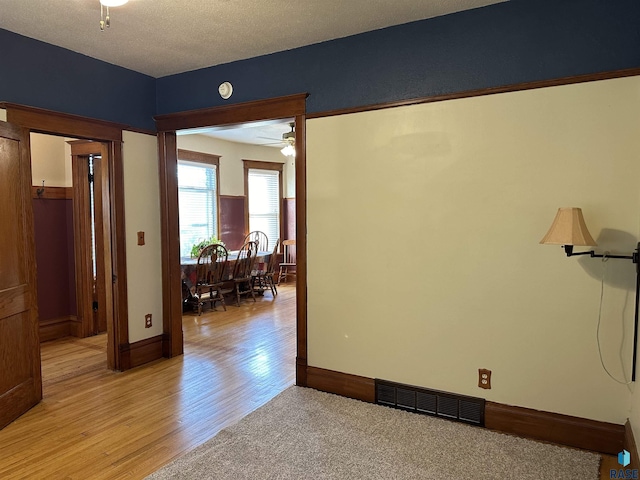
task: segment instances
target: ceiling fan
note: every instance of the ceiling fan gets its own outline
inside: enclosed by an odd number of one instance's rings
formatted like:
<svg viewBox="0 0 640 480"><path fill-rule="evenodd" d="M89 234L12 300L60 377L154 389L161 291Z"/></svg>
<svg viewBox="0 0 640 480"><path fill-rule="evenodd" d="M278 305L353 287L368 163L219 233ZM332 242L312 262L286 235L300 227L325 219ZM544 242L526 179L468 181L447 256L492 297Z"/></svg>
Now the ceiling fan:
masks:
<svg viewBox="0 0 640 480"><path fill-rule="evenodd" d="M295 157L295 139L294 122L290 122L289 124L291 131L283 133L280 140L274 138L264 137L259 137L271 140L279 140L275 143L269 145L285 144L281 151L281 153L286 156L290 156Z"/></svg>

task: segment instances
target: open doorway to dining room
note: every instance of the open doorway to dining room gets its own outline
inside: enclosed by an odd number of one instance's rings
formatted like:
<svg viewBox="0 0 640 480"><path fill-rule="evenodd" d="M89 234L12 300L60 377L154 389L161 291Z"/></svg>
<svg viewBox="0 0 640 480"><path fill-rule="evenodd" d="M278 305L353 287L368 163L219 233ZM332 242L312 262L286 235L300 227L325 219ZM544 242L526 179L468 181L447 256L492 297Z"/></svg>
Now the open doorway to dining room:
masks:
<svg viewBox="0 0 640 480"><path fill-rule="evenodd" d="M185 363L199 357L203 347L215 360L210 365L206 375L214 377L221 388L238 388L255 401L265 401L295 382L296 299L294 278L289 275L283 283L278 281L282 252L281 243L285 240L295 240L295 156L283 155L282 135L290 132L292 119L265 122L251 122L239 125L177 131L178 190L181 278L183 293L183 327ZM207 282L205 270L198 256L207 244L221 244L227 259L222 275L226 280L219 284L221 300L211 300L216 294L202 284ZM251 280L239 290L245 293L238 297L234 289L238 284L238 257L246 241L258 241Z"/></svg>
<svg viewBox="0 0 640 480"><path fill-rule="evenodd" d="M299 221L301 202L304 209L304 183L299 183L300 165L304 165L304 103L306 95L283 97L282 106L256 112L254 102L198 111L199 118L194 121L191 112L155 117L159 133L161 169L161 192L163 208L163 282L171 293L165 296L165 356L185 354L185 361L197 360L199 348L215 348L219 353L211 374L240 389L248 388L246 394L265 401L294 382L302 386L306 381L306 301L304 275L299 274L278 286L277 296L266 289L261 296L242 298L238 307L233 300L226 302L226 313L219 303L215 309L206 308L201 315L186 312L182 317L183 259L174 252L186 253L192 246L180 244L180 223L184 206L180 205L179 176L170 174L178 171L181 158L185 155L192 160L194 153L216 157L214 172L209 178L218 182L217 198L218 219L211 231L234 252L241 246L245 236L256 224L250 207L252 192L254 200L260 195L247 185L251 182L246 176L263 170L279 180L271 185L280 190L278 227L267 236L268 250L272 250L276 240L297 240L300 259L300 231L304 232ZM228 139L214 139L210 134L232 135L266 126L284 130L273 133L262 133L265 143L281 143L284 133L291 133L295 140L296 157L289 157L280 152L283 146L246 144ZM281 99L271 99L274 105Z"/></svg>
<svg viewBox="0 0 640 480"><path fill-rule="evenodd" d="M296 143L293 139L293 119L251 122L240 125L222 126L177 131L177 157L181 276L183 293L183 312L196 311L200 314L204 306L213 307L213 302L203 302L202 292L197 292L196 263L202 248L209 244L222 244L228 251L229 266L224 278L231 276L235 260L244 243L250 239L258 243L254 280L257 285L256 291L261 295L266 292L275 301L283 253L282 243L295 243L296 234L295 203L295 149L286 149ZM294 276L282 275L282 281L292 282ZM240 303L236 297L230 303ZM286 273L296 270L288 267ZM254 298L244 294L250 301Z"/></svg>

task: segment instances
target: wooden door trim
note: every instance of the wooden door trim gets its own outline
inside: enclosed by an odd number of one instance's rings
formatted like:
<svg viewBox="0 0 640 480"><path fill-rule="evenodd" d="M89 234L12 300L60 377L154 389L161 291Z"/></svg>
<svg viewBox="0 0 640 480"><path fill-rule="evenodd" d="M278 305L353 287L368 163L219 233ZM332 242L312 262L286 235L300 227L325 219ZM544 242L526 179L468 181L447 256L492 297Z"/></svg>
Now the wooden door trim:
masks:
<svg viewBox="0 0 640 480"><path fill-rule="evenodd" d="M182 305L178 208L177 150L177 140L175 131L171 132L159 132L158 137L158 144L160 172L161 246L162 268L163 324L163 337L162 348L163 356L169 358L183 354Z"/></svg>
<svg viewBox="0 0 640 480"><path fill-rule="evenodd" d="M73 202L74 228L74 241L76 256L76 290L83 293L77 296L77 308L81 326L80 332L73 332L77 336L84 337L106 331L110 339L107 351L108 366L113 369L115 364L114 349L115 339L109 332L109 318L113 318L113 310L111 289L106 286L111 284L112 271L111 264L111 237L108 236L111 228L110 219L109 158L108 144L94 141L78 140L69 142L71 147L74 198ZM90 185L88 181L89 170L87 161L90 156L94 157L93 180L95 223L94 227L96 259L93 259L92 245L86 241L91 238ZM95 299L98 305L97 316L93 311L91 286L93 282L92 273L94 260L96 265Z"/></svg>
<svg viewBox="0 0 640 480"><path fill-rule="evenodd" d="M113 364L108 367L118 370L124 370L131 367L125 356L120 355L124 345L128 346L128 320L125 223L124 216L124 186L123 175L122 130L124 126L120 124L5 102L1 104L6 110L8 122L16 124L26 129L28 138L31 132L60 135L75 138L95 140L106 143L109 154L109 165L111 202L109 206L111 218L112 270L113 321L112 329L108 333L109 343L108 348L113 354ZM31 189L31 177L29 177L27 188ZM28 209L32 224L32 208Z"/></svg>
<svg viewBox="0 0 640 480"><path fill-rule="evenodd" d="M303 113L295 116L295 147L296 151L295 164L296 219L296 294L297 316L297 334L296 381L299 386L307 386L307 253L307 196L306 173L306 117Z"/></svg>
<svg viewBox="0 0 640 480"><path fill-rule="evenodd" d="M288 118L295 118L296 146L296 232L298 273L296 277L296 323L297 327L296 384L306 387L307 343L306 208L306 149L305 138L306 100L308 93L283 97L166 115L155 116L158 137L160 164L161 216L164 336L163 354L169 357L183 352L182 329L182 310L180 278L178 206L177 185L177 153L176 130L209 126L239 124L255 121Z"/></svg>
<svg viewBox="0 0 640 480"><path fill-rule="evenodd" d="M121 142L123 126L112 122L105 121L33 107L5 102L1 106L6 109L8 122L26 126L33 132L62 135L77 138L83 138L95 140Z"/></svg>
<svg viewBox="0 0 640 480"><path fill-rule="evenodd" d="M289 118L305 114L307 93L291 95L222 106L154 116L158 132L167 132L179 130L217 125L228 125L245 123L262 120Z"/></svg>
<svg viewBox="0 0 640 480"><path fill-rule="evenodd" d="M111 288L107 288L107 277L111 280L111 239L109 235L110 231L110 210L109 173L108 169L109 153L106 144L100 144L100 158L94 161L94 179L93 183L94 195L95 227L96 263L96 297L98 304L97 315L90 324L91 332L95 334L106 331L108 335L108 318L113 318ZM114 365L113 349L107 348L108 366ZM106 329L102 330L101 325Z"/></svg>
<svg viewBox="0 0 640 480"><path fill-rule="evenodd" d="M124 168L122 142L110 142L107 146L109 153L109 186L111 201L110 209L111 239L112 248L111 253L112 285L116 286L112 290L112 301L114 321L107 326L113 329L107 334L112 336L114 340L112 347L114 359L114 370L126 370L131 368L129 356L121 356L119 353L124 345L129 346L128 295L127 284L126 241L124 191Z"/></svg>
<svg viewBox="0 0 640 480"><path fill-rule="evenodd" d="M74 247L76 294L76 304L78 323L71 324L71 335L78 337L85 337L91 334L90 327L92 323L92 286L90 280L92 276L92 255L91 248L87 245L86 240L91 234L91 229L89 207L89 186L87 180L89 170L87 162L81 161L86 155L76 155L72 146L72 163L73 213Z"/></svg>

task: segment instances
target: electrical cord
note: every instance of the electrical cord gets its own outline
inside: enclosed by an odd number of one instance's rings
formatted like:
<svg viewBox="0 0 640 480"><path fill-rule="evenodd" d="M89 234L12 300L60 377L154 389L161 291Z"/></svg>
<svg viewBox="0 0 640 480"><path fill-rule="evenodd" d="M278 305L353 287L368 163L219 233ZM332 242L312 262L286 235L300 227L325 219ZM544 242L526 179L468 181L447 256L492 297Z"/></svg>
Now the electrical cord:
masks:
<svg viewBox="0 0 640 480"><path fill-rule="evenodd" d="M607 256L608 252L605 252L602 258L603 268L601 280L600 302L598 314L598 318L596 334L597 343L600 362L603 368L610 378L620 384L625 385L630 385L633 381L622 381L614 377L609 371L605 365L602 355L602 351L600 343L600 330L602 315L602 310L604 294L604 283L606 271L606 263L609 259Z"/></svg>

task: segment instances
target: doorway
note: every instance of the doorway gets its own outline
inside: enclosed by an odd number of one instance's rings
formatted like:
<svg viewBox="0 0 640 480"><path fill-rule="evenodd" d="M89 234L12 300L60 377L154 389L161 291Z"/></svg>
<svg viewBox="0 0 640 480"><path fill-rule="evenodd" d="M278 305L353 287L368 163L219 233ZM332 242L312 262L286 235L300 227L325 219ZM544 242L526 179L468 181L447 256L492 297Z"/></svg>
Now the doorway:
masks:
<svg viewBox="0 0 640 480"><path fill-rule="evenodd" d="M305 386L307 361L306 286L306 211L305 111L306 93L291 96L184 113L156 116L160 159L163 279L164 342L163 349L165 356L175 356L183 353L181 272L180 268L178 222L178 187L175 172L177 168L177 145L176 130L225 125L238 125L255 121L294 118L296 149L295 169L297 258L296 295L296 384Z"/></svg>
<svg viewBox="0 0 640 480"><path fill-rule="evenodd" d="M71 139L59 136L31 132L30 136L32 183L32 206L34 214L34 232L36 256L40 343L65 339L69 341L107 333L108 323L114 320L107 317L110 285L107 280L105 259L111 250L110 224L106 224L102 198L109 204L108 171L104 168L108 163L108 151L105 144L95 141ZM75 354L83 365L69 365L68 359L57 359L58 369L42 368L44 389L51 384L51 375L67 377L74 372L86 371L88 356ZM95 368L107 368L107 335L86 345L92 355L89 363ZM86 342L73 341L70 351L83 349Z"/></svg>
<svg viewBox="0 0 640 480"><path fill-rule="evenodd" d="M104 273L96 285L96 291L104 290L98 297L103 299L107 331L107 367L113 370L123 370L128 368L128 355L122 353L119 346L128 344L128 329L125 239L116 233L124 230L124 196L122 154L122 131L121 127L111 123L14 104L5 104L8 122L21 126L29 137L33 133L80 139L93 139L93 141L84 140L78 143L78 155L86 155L95 154L94 149L98 144L100 149L100 161L93 163L100 180L95 187L95 210L102 209L102 222L98 222L95 232L96 238L96 250L102 250L103 254L95 256L97 272L102 268ZM95 323L93 319L93 298L91 292L89 302L85 304L88 314L83 314L83 321L77 324L78 336L83 337L89 336L95 329ZM48 186L32 186L32 191L37 195L37 188L43 188L45 196ZM90 145L90 151L83 151L81 145ZM87 265L91 265L91 257L87 255L88 260ZM25 180L32 184L32 178ZM94 276L91 269L89 277Z"/></svg>

